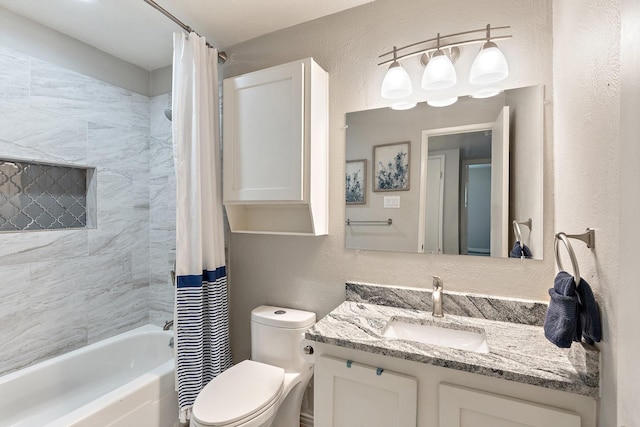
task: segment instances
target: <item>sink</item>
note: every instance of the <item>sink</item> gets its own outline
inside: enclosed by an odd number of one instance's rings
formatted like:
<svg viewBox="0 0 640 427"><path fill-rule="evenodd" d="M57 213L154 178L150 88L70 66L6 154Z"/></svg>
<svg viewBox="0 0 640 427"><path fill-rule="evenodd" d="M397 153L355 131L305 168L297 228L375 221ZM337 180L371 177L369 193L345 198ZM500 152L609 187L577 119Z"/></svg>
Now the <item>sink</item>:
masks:
<svg viewBox="0 0 640 427"><path fill-rule="evenodd" d="M431 323L427 324L414 323L397 319L391 319L388 323L383 333L383 337L405 340L440 346L475 352L482 353L490 353L486 340L485 331L479 328L459 329L454 329L452 325L436 325Z"/></svg>

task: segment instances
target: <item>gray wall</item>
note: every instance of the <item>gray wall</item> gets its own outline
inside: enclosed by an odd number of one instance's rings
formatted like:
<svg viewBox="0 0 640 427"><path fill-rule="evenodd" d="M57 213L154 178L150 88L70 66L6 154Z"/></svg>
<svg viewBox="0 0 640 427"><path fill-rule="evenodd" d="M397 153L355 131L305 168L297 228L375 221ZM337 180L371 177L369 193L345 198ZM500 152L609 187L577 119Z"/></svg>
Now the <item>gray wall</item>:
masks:
<svg viewBox="0 0 640 427"><path fill-rule="evenodd" d="M511 76L504 82L505 88L544 84L551 88L552 72L551 1L534 0L469 2L461 0L429 2L418 0L378 0L368 4L225 49L230 55L230 60L223 67L223 76L228 77L311 56L329 73L330 94L329 123L329 182L330 202L329 235L317 238L232 234L230 241L230 278L233 360L242 360L250 355L250 310L257 305L267 303L312 310L321 318L344 300L344 281L351 280L406 286L430 287L432 273L444 278L445 289L545 300L554 274L554 259L548 256L542 261L523 262L516 260L443 255L431 257L420 254L346 250L344 246L345 220L344 186L345 156L345 113L388 106L379 94L384 69L377 66L377 56L391 48L422 40L430 36L424 29L446 33L485 27L488 22L512 26L513 38L499 44L509 61ZM470 93L464 85L477 47L465 47L456 65L462 93ZM553 200L545 199L545 246L553 245ZM544 179L547 197L552 198L552 169L546 169ZM551 110L546 108L547 130L546 139L549 149L551 134ZM552 165L552 152L546 150L545 164Z"/></svg>

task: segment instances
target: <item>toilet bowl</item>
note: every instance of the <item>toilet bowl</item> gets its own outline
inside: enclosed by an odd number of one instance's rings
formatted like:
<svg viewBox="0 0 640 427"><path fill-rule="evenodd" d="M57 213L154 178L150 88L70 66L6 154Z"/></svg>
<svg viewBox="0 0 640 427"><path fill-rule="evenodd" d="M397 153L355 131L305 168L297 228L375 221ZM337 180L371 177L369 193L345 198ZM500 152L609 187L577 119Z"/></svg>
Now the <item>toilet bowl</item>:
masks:
<svg viewBox="0 0 640 427"><path fill-rule="evenodd" d="M252 311L251 324L252 359L243 361L222 373L204 387L195 400L192 410L191 427L299 427L300 407L304 392L313 373L313 365L303 359L300 350L300 343L304 336L304 332L315 323L315 313L273 306L260 306Z"/></svg>

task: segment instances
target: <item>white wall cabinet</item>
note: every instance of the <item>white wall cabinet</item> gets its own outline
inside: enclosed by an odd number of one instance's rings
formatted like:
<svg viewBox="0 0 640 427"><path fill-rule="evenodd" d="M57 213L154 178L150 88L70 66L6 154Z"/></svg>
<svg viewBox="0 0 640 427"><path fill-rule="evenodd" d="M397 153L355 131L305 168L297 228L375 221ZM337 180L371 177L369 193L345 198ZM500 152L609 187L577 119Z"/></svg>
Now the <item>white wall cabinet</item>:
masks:
<svg viewBox="0 0 640 427"><path fill-rule="evenodd" d="M318 235L328 234L328 74L310 58L226 79L223 83L223 148L223 198L232 232L275 234Z"/></svg>
<svg viewBox="0 0 640 427"><path fill-rule="evenodd" d="M316 357L314 384L314 427L398 426L437 427L596 427L596 400L591 397L431 365L315 342L313 346ZM378 381L387 372L402 378L411 378L417 385L417 410L403 408L399 410L416 415L415 421L399 424L384 417L397 412L397 398L407 399L412 405L416 398L405 397L396 390ZM356 376L357 372L348 372L344 360L353 360L353 365L375 367L385 369L380 378L375 376L375 368L364 371L364 380ZM357 402L368 399L369 392L376 398L368 406ZM362 414L369 416L369 412L373 415L362 424L357 417ZM326 360L339 360L337 365L327 365ZM384 420L385 424L376 424L375 420ZM347 424L337 422L344 419L348 420ZM336 401L343 407L336 409ZM379 399L383 394L387 399Z"/></svg>

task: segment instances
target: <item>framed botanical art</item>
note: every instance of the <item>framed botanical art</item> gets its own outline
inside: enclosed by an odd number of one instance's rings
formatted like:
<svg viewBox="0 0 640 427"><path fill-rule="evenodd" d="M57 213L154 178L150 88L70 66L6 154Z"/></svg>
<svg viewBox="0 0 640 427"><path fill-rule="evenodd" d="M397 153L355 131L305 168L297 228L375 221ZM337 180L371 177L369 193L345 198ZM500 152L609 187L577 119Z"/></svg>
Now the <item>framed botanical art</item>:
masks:
<svg viewBox="0 0 640 427"><path fill-rule="evenodd" d="M410 145L410 141L405 142L379 145L373 147L373 192L392 191L405 191L410 189L409 183Z"/></svg>
<svg viewBox="0 0 640 427"><path fill-rule="evenodd" d="M367 160L365 159L346 161L346 205L362 204L366 204L366 187L367 165Z"/></svg>

